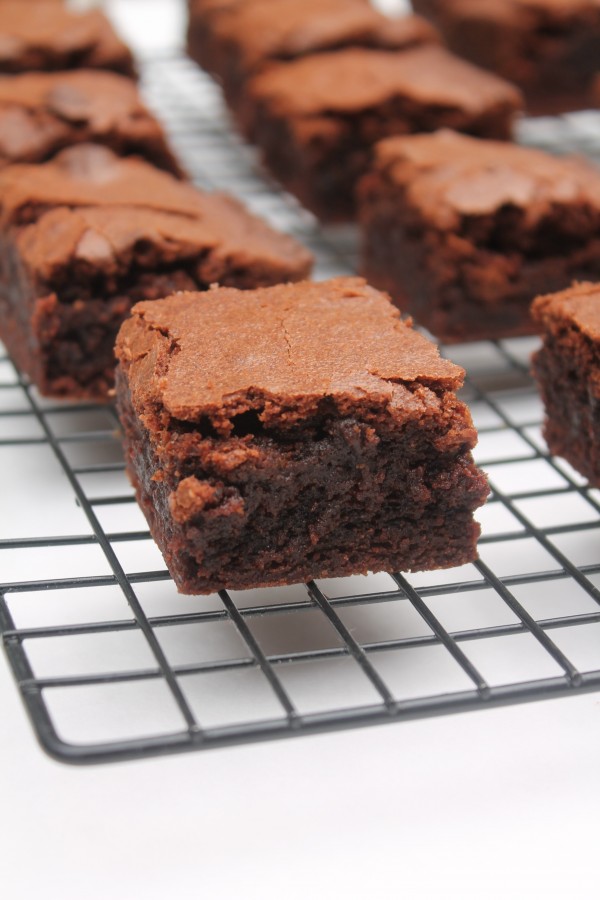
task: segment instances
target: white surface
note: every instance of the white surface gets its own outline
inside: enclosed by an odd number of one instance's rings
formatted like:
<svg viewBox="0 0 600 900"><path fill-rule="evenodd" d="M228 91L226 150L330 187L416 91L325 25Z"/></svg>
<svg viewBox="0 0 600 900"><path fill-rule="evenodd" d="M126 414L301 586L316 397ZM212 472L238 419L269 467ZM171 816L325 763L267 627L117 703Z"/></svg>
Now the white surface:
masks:
<svg viewBox="0 0 600 900"><path fill-rule="evenodd" d="M151 900L176 897L239 898L487 898L598 898L597 823L600 794L600 695L596 695L277 743L95 768L71 769L48 760L36 747L4 660L0 655L0 764L3 784L0 835L2 895L13 900L44 898L67 900Z"/></svg>
<svg viewBox="0 0 600 900"><path fill-rule="evenodd" d="M2 778L0 817L0 891L9 900L129 900L179 897L234 898L464 898L598 898L597 822L600 805L600 694L325 736L94 768L71 769L48 760L36 745L5 660L0 653L0 771ZM134 39L144 8L144 48L170 45L176 24L164 3L111 4ZM88 528L72 508L68 531ZM5 523L9 503L3 494L3 515ZM59 530L65 517L55 516L54 523Z"/></svg>

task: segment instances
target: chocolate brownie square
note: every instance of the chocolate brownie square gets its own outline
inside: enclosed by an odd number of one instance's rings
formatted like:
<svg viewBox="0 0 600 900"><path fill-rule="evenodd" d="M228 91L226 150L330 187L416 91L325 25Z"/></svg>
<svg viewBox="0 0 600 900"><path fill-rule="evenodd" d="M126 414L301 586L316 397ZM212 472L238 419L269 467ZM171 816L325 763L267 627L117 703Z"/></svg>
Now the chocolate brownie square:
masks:
<svg viewBox="0 0 600 900"><path fill-rule="evenodd" d="M311 56L272 66L249 81L241 111L247 129L261 149L265 163L278 180L321 218L328 220L351 219L355 211L354 190L356 181L368 168L375 142L390 135L432 131L445 126L484 137L502 139L510 137L513 120L520 107L519 91L495 76L474 67L434 45L398 52L361 48L353 48Z"/></svg>
<svg viewBox="0 0 600 900"><path fill-rule="evenodd" d="M22 0L1 0L0 5L0 73L19 73L27 71L51 71L82 68L107 69L135 78L135 68L130 50L119 38L106 16L98 10L81 11L77 12L51 0L38 0L34 3L27 3Z"/></svg>
<svg viewBox="0 0 600 900"><path fill-rule="evenodd" d="M562 292L537 298L532 306L533 316L542 333L542 347L533 357L533 369L545 405L546 415L543 433L551 453L563 457L595 486L600 488L600 284L579 283Z"/></svg>
<svg viewBox="0 0 600 900"><path fill-rule="evenodd" d="M142 299L154 299L179 290L204 290L216 282L244 289L304 278L310 270L311 256L290 237L277 233L228 195L204 193L141 160L117 158L108 148L84 144L65 150L46 164L9 166L0 172L0 336L18 366L49 396L106 399L113 385L115 334L133 304Z"/></svg>
<svg viewBox="0 0 600 900"><path fill-rule="evenodd" d="M406 324L386 297L354 277L319 283L308 282L245 292L228 289L177 295L152 303L138 303L118 334L117 402L125 436L127 464L140 504L180 591L203 594L225 588L240 589L382 570L419 570L455 566L474 559L479 531L472 512L485 501L489 487L470 456L477 437L468 410L453 392L462 384L463 370L440 358L436 348Z"/></svg>
<svg viewBox="0 0 600 900"><path fill-rule="evenodd" d="M390 292L398 305L445 343L507 337L535 332L529 311L533 296L567 287L573 279L600 278L600 169L578 158L557 158L538 150L505 143L479 140L444 130L436 134L387 139L377 146L372 169L360 184L358 201L363 247L363 271L374 284Z"/></svg>
<svg viewBox="0 0 600 900"><path fill-rule="evenodd" d="M190 11L188 34L188 54L221 81L229 107L236 111L248 77L271 62L289 60L323 51L352 46L375 47L399 50L438 40L437 33L424 19L416 16L388 17L377 11L365 0L256 0L219 9L219 15L205 0Z"/></svg>
<svg viewBox="0 0 600 900"><path fill-rule="evenodd" d="M600 0L481 0L412 0L415 10L430 18L441 31L444 38L453 51L475 63L490 69L519 85L526 97L528 111L532 114L553 114L585 108L590 104L590 88L593 77L600 69Z"/></svg>
<svg viewBox="0 0 600 900"><path fill-rule="evenodd" d="M0 167L14 162L42 162L48 160L60 150L79 143L92 142L107 145L120 156L136 155L183 178L182 170L170 149L161 126L143 104L135 83L122 75L96 70L79 70L70 72L34 73L0 77Z"/></svg>

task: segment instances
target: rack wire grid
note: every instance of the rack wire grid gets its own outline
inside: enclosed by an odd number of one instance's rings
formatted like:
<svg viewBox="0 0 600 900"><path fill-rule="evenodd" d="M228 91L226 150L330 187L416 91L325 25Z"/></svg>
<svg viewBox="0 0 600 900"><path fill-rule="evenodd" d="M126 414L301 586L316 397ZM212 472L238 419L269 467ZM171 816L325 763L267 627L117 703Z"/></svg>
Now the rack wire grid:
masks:
<svg viewBox="0 0 600 900"><path fill-rule="evenodd" d="M563 460L550 458L541 435L542 410L528 372L533 339L455 346L449 355L469 372L464 393L481 435L476 458L489 474L493 494L480 514L483 529L478 562L450 570L418 574L382 574L202 597L181 597L175 590L126 479L115 414L110 407L47 401L18 372L5 354L0 361L0 458L4 472L0 529L0 626L5 650L39 741L54 758L70 763L90 763L200 749L476 709L600 689L600 497ZM356 236L352 229L324 230L260 171L253 150L239 141L224 111L218 89L193 63L176 54L142 61L145 97L163 121L197 185L230 190L279 228L295 235L315 252L318 278L355 272ZM598 117L584 115L522 123L520 138L527 142L600 154Z"/></svg>

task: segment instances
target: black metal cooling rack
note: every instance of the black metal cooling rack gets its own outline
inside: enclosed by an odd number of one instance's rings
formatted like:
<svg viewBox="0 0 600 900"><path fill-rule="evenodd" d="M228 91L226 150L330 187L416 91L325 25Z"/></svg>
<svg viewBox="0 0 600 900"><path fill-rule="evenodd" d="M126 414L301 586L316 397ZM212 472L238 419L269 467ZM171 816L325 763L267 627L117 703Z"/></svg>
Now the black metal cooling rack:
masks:
<svg viewBox="0 0 600 900"><path fill-rule="evenodd" d="M0 459L5 477L0 524L0 625L4 648L39 741L53 757L71 763L90 763L209 748L575 694L600 689L600 495L563 462L549 457L539 431L542 412L528 373L531 339L453 347L450 355L470 373L465 393L481 435L477 458L490 475L492 494L482 513L483 534L477 563L442 572L406 575L393 573L197 598L178 596L138 509L125 476L114 411L89 404L59 404L42 399L4 356L0 357ZM353 230L322 231L311 216L260 174L252 150L239 143L224 114L216 87L191 63L176 55L147 61L143 66L146 95L168 126L177 148L197 184L231 190L274 224L296 235L316 253L318 278L355 270ZM590 121L524 123L522 139L552 145L583 144L586 151L600 146Z"/></svg>

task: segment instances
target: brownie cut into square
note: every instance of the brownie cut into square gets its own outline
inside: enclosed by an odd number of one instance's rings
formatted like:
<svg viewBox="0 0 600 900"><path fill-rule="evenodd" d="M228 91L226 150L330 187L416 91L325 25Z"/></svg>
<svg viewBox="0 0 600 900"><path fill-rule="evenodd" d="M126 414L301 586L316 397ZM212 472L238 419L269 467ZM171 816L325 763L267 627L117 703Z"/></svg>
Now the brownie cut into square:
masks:
<svg viewBox="0 0 600 900"><path fill-rule="evenodd" d="M412 0L414 9L431 20L440 30L449 47L458 54L515 82L525 93L528 112L534 115L550 115L585 108L591 104L590 89L594 75L600 70L600 0Z"/></svg>
<svg viewBox="0 0 600 900"><path fill-rule="evenodd" d="M465 372L439 356L437 348L402 321L389 299L356 278L341 278L321 283L307 282L245 292L218 288L202 294L186 293L135 306L118 336L117 405L125 436L127 466L142 508L180 592L207 593L226 588L241 589L376 571L421 570L454 566L474 560L479 527L472 514L489 493L486 478L475 466L470 453L477 437L467 408L455 395Z"/></svg>
<svg viewBox="0 0 600 900"><path fill-rule="evenodd" d="M272 62L290 60L328 50L337 50L348 46L383 48L400 50L440 40L437 33L425 19L410 15L392 18L384 15L364 0L255 0L218 9L203 0L190 10L188 33L188 53L221 82L229 106L236 112L248 77Z"/></svg>
<svg viewBox="0 0 600 900"><path fill-rule="evenodd" d="M104 146L82 144L61 152L52 161L38 165L11 165L0 171L0 337L16 363L46 396L106 400L112 390L114 371L114 341L120 325L136 301L161 297L179 290L206 290L213 282L245 289L305 278L311 269L311 255L291 237L278 233L226 194L204 192L136 158L121 159Z"/></svg>
<svg viewBox="0 0 600 900"><path fill-rule="evenodd" d="M600 283L578 283L559 293L538 297L533 304L533 316L542 334L542 346L533 357L533 371L539 386L546 413L543 434L551 453L563 457L595 486L600 488Z"/></svg>
<svg viewBox="0 0 600 900"><path fill-rule="evenodd" d="M354 192L356 181L368 168L375 142L390 135L434 131L444 126L487 138L508 139L521 102L518 90L495 76L474 67L437 46L429 45L399 52L357 47L311 56L272 66L251 79L245 92L242 112L245 128L259 146L268 169L300 201L324 220L348 220L355 213Z"/></svg>
<svg viewBox="0 0 600 900"><path fill-rule="evenodd" d="M28 3L21 0L1 0L0 5L0 72L13 74L29 71L51 71L83 68L108 69L130 77L136 77L134 61L130 50L118 36L108 19L100 10L75 11L53 0L38 0Z"/></svg>
<svg viewBox="0 0 600 900"><path fill-rule="evenodd" d="M80 143L94 142L108 146L119 156L137 155L182 178L182 169L169 147L163 130L158 122L143 104L136 84L129 78L110 72L83 69L74 71L30 73L0 76L0 166L20 162L45 162L63 148Z"/></svg>
<svg viewBox="0 0 600 900"><path fill-rule="evenodd" d="M600 278L600 168L576 157L556 157L539 150L502 142L484 141L444 130L435 134L390 138L377 145L373 165L358 188L359 219L362 236L362 272L377 286L389 292L397 304L442 341L450 343L533 334L536 330L529 311L534 296L566 288L573 280Z"/></svg>

